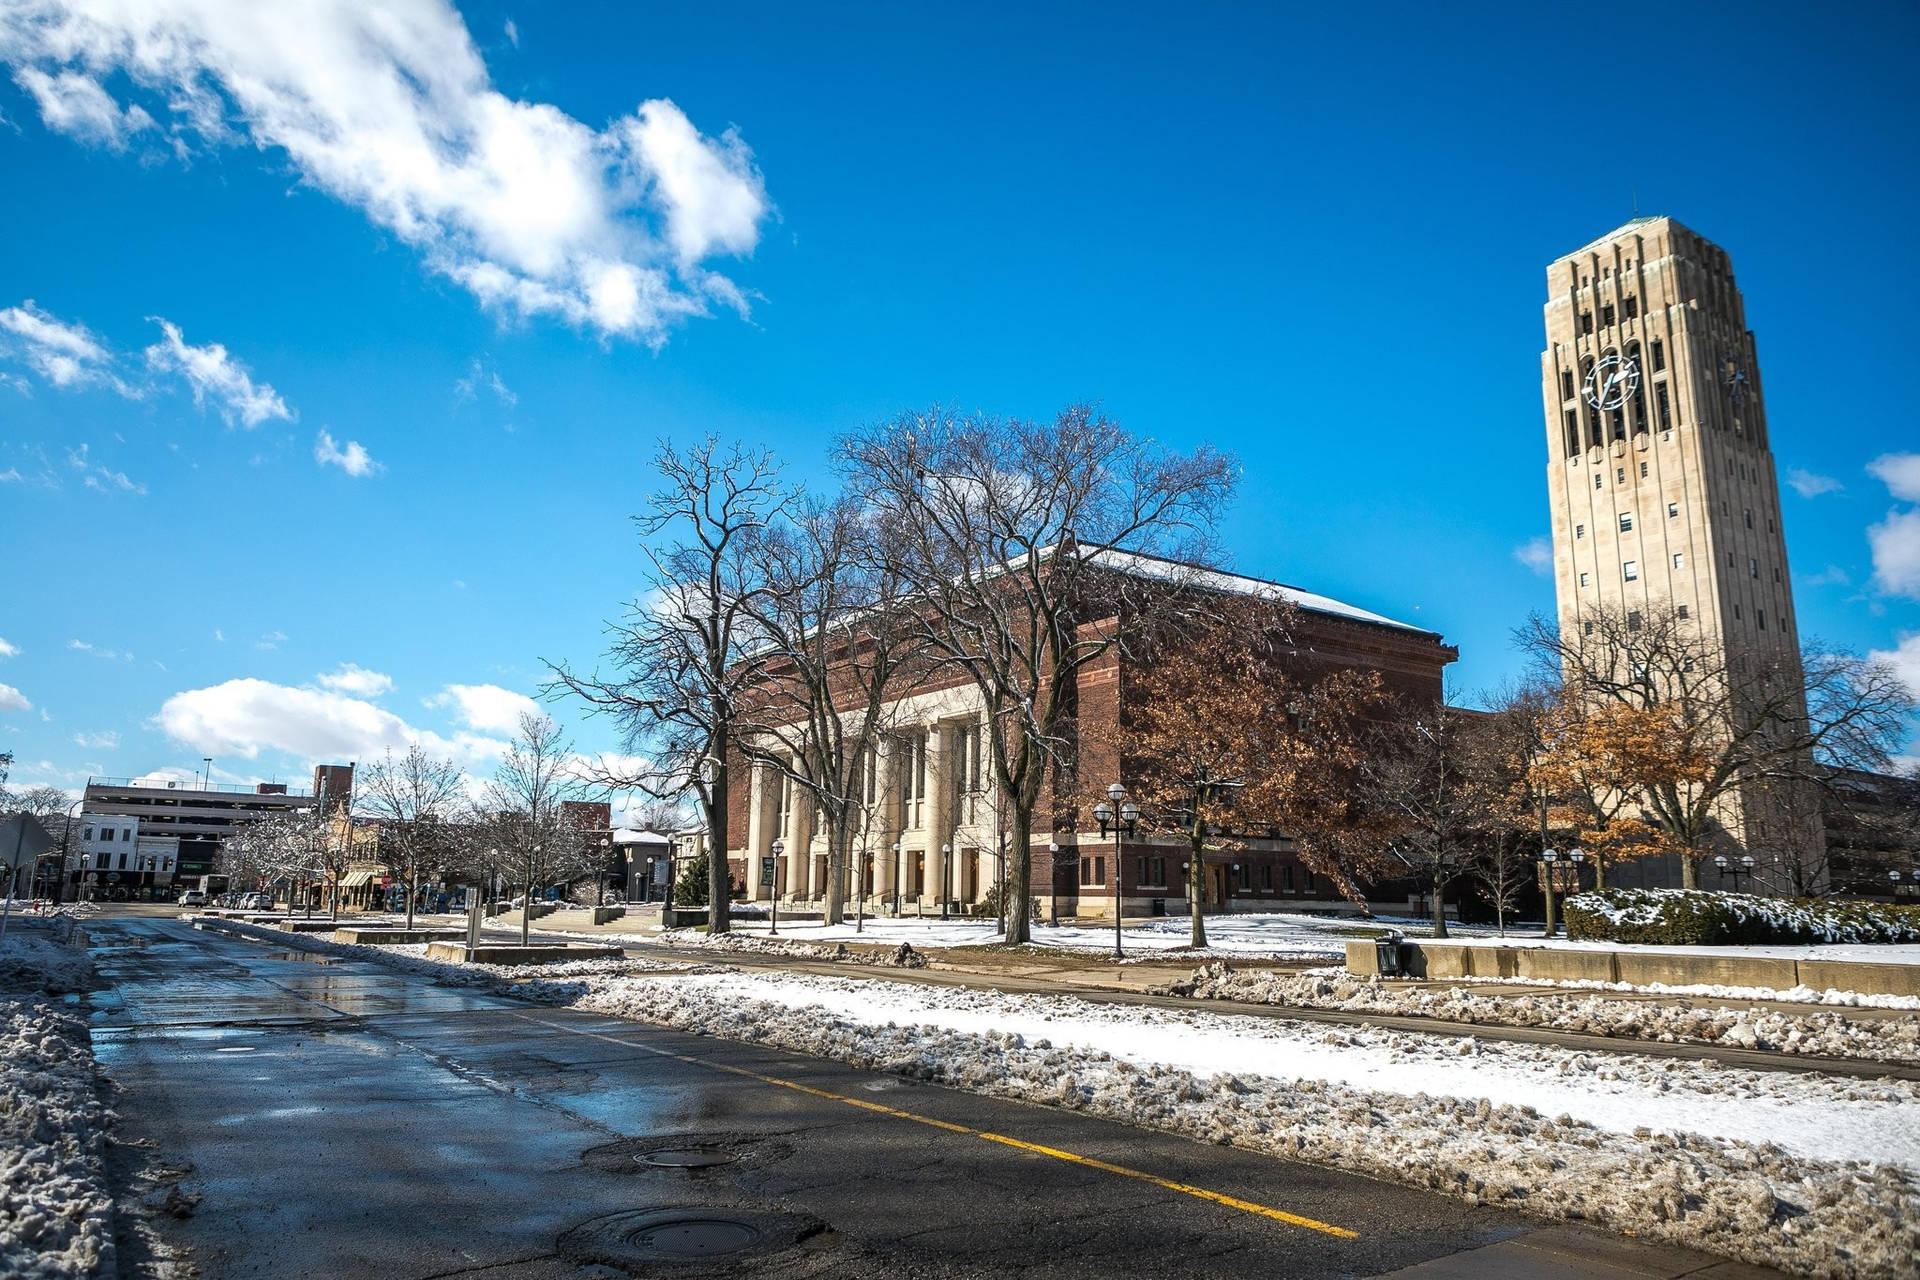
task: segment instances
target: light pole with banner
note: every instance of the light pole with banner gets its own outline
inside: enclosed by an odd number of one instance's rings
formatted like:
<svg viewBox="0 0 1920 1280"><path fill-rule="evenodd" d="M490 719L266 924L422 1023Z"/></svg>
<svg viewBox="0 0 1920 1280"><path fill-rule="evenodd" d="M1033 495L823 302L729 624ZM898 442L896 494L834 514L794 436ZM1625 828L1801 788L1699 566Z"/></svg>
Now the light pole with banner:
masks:
<svg viewBox="0 0 1920 1280"><path fill-rule="evenodd" d="M769 936L777 936L777 920L779 889L779 866L786 847L783 839L775 838L770 847L772 857L763 861L762 875L764 884L770 889L769 899L770 905L770 925Z"/></svg>

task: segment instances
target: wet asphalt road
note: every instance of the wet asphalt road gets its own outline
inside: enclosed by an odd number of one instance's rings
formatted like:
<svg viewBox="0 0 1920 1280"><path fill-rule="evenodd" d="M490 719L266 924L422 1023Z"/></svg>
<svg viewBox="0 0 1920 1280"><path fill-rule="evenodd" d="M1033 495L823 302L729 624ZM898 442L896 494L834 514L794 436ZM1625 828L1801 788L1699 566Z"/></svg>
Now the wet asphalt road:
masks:
<svg viewBox="0 0 1920 1280"><path fill-rule="evenodd" d="M787 1053L445 987L368 962L330 962L156 918L101 918L88 923L104 989L92 997L96 1054L117 1083L123 1137L152 1140L159 1160L190 1168L180 1188L204 1197L193 1215L163 1228L208 1277L544 1277L627 1274L645 1250L672 1258L637 1274L760 1276L943 1276L1182 1277L1369 1276L1518 1235L1536 1224L1413 1190L1057 1111L939 1089ZM1043 1146L1359 1233L1351 1240L1020 1146ZM665 1148L733 1158L711 1169L656 1168L637 1157ZM668 1207L696 1226L609 1217ZM845 1102L849 1098L908 1113L920 1121Z"/></svg>

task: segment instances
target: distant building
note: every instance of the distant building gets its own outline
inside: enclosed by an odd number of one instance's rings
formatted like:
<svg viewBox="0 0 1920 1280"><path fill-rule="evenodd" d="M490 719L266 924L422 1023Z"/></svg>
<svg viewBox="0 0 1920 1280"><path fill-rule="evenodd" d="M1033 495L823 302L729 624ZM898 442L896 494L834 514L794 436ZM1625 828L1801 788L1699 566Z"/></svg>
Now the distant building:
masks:
<svg viewBox="0 0 1920 1280"><path fill-rule="evenodd" d="M298 791L278 782L241 786L150 776L135 778L90 777L84 790L80 816L81 849L87 865L74 858L69 881L79 895L110 899L171 897L181 881L195 882L216 869L223 845L236 829L278 814L317 810L323 793L328 810L350 801L353 765L325 765L315 770L316 792Z"/></svg>
<svg viewBox="0 0 1920 1280"><path fill-rule="evenodd" d="M672 838L659 832L621 828L613 831L611 838L617 872L617 883L624 886L627 902L663 901L672 872Z"/></svg>

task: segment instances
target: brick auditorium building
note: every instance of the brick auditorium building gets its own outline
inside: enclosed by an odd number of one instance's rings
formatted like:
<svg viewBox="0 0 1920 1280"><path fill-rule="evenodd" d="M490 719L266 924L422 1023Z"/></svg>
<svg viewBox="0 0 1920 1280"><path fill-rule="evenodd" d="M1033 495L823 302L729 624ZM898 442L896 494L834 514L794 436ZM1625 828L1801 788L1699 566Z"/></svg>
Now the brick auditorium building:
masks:
<svg viewBox="0 0 1920 1280"><path fill-rule="evenodd" d="M991 777L982 694L968 675L950 668L915 683L889 706L886 732L869 755L861 831L849 860L847 910L862 898L869 914L937 913L943 900L964 913L988 897L1002 874L1002 823ZM1159 579L1186 573L1183 589L1284 601L1295 608L1291 653L1301 676L1343 668L1377 670L1390 692L1415 703L1440 701L1443 669L1458 656L1439 634L1298 588L1238 575L1205 572L1137 556L1127 558L1137 576ZM1056 805L1044 791L1034 814L1032 891L1040 912L1111 919L1117 897L1126 916L1183 912L1188 885L1185 842L1173 837L1100 837L1093 831L1048 830ZM751 901L778 896L782 908L811 906L826 899L829 872L827 843L807 789L770 765L734 761L727 844L732 878ZM1272 911L1292 906L1329 910L1348 906L1324 876L1317 879L1293 853L1291 841L1281 835L1208 857L1201 898L1208 911ZM1089 723L1116 720L1129 660L1117 647L1078 674L1075 691L1079 717ZM780 842L775 889L763 888L759 868ZM1119 619L1096 608L1081 618L1082 628L1112 628ZM1375 907L1414 906L1403 894L1373 901Z"/></svg>

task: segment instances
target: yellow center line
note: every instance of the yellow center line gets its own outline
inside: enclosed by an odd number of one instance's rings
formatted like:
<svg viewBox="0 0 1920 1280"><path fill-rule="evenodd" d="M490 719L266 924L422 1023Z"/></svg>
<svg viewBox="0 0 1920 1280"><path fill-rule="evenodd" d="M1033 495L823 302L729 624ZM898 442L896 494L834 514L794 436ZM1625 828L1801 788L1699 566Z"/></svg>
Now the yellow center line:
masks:
<svg viewBox="0 0 1920 1280"><path fill-rule="evenodd" d="M677 1053L517 1013L513 1016L559 1031L597 1039L664 1058L711 1069L877 1113L1128 1178L1266 1218L1345 1239L1358 1239L1355 1231L1282 1210L1091 1157L915 1113L723 1063Z"/></svg>

